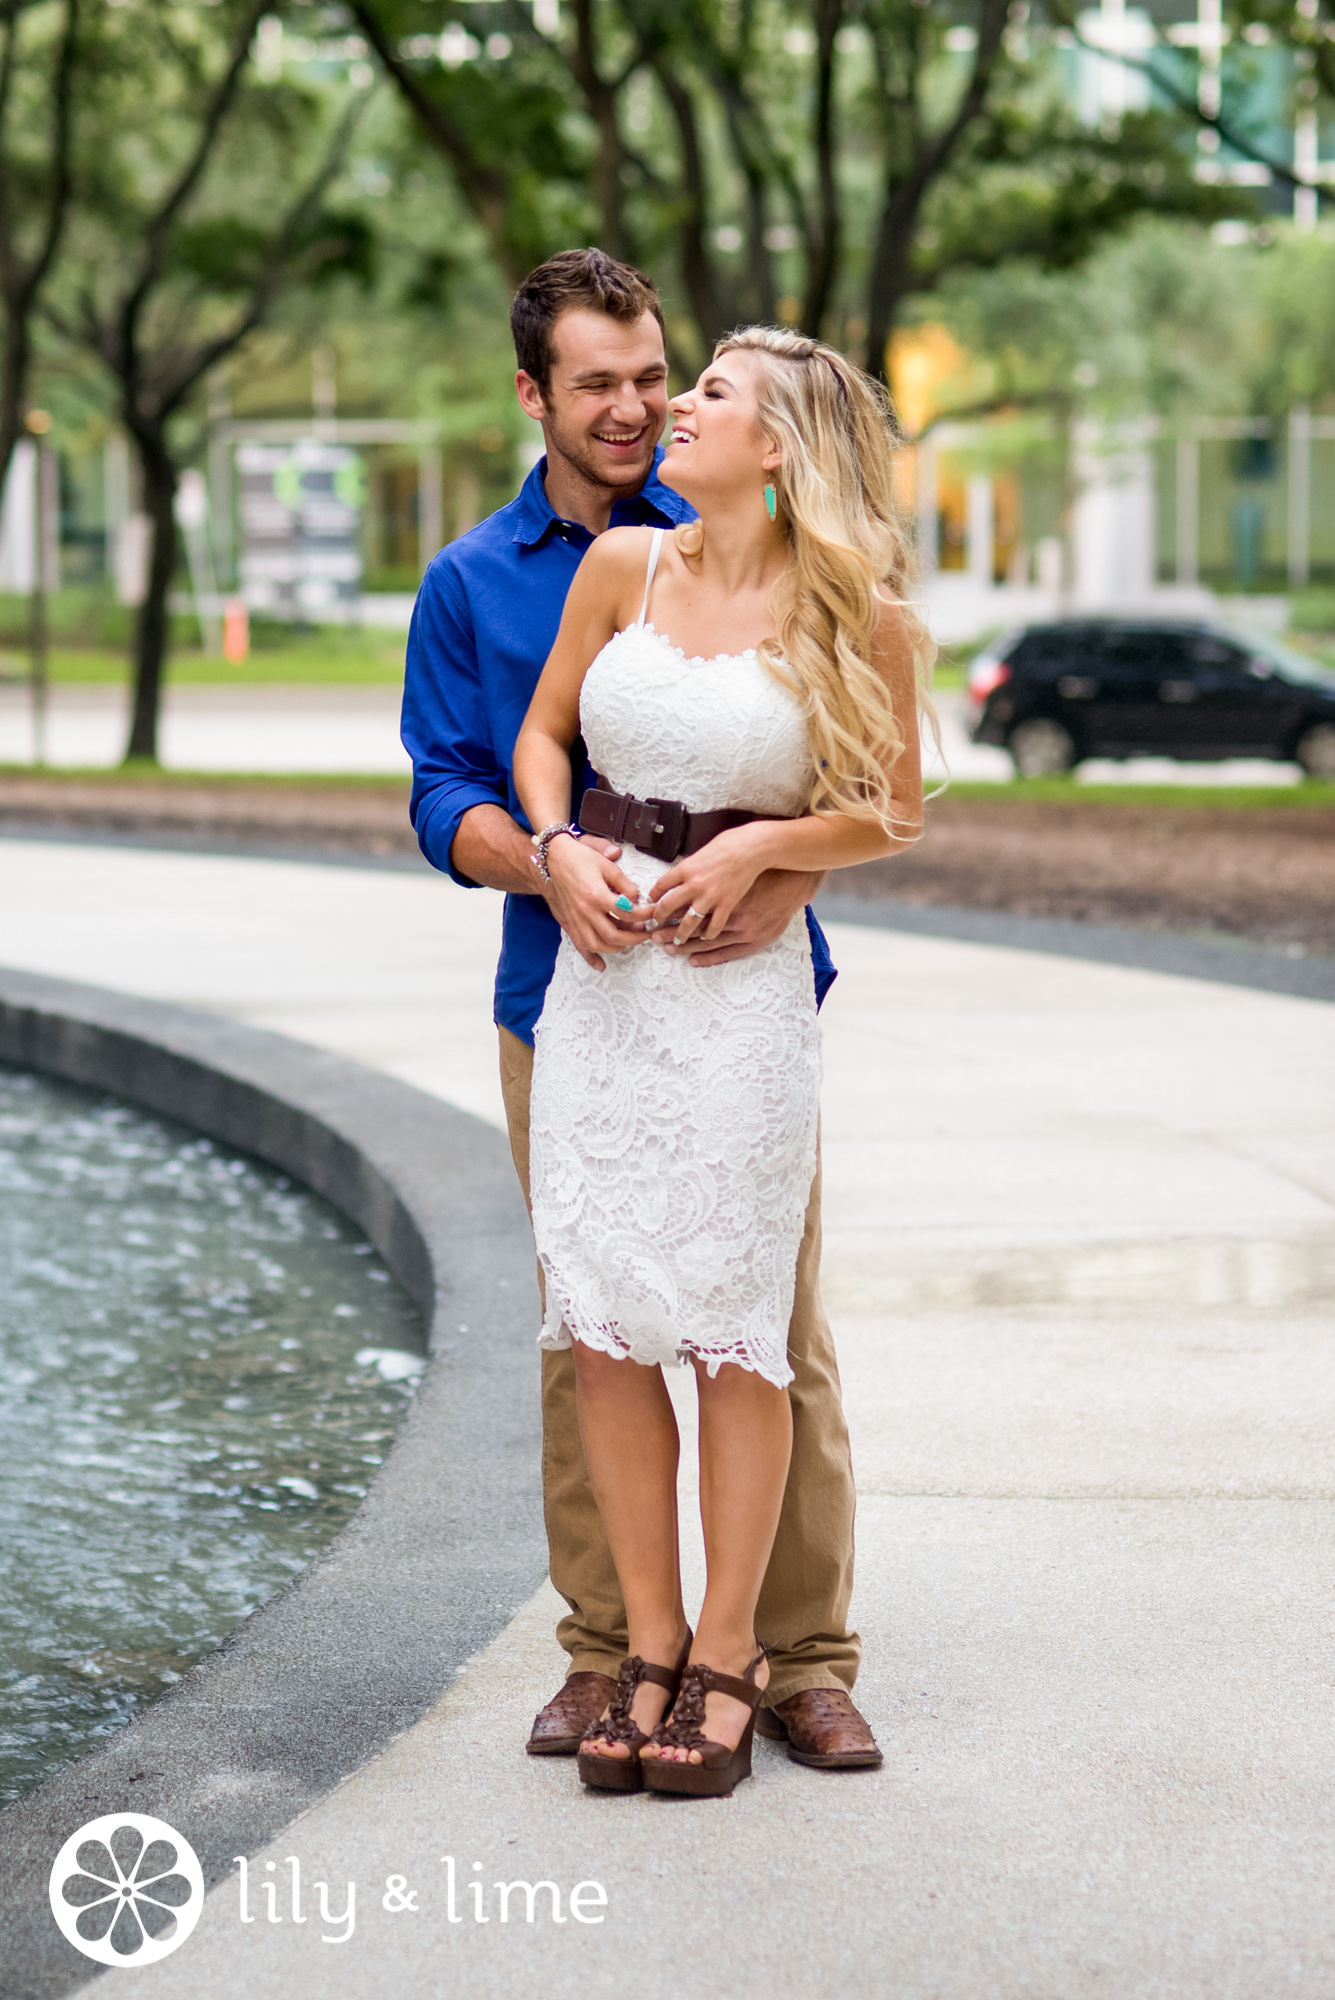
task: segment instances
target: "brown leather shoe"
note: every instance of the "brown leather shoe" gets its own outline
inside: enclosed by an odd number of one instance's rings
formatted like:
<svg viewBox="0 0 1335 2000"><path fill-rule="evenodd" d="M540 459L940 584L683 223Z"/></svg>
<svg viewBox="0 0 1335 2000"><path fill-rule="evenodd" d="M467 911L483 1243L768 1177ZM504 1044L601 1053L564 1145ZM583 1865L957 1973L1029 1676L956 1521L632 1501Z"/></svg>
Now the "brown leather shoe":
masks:
<svg viewBox="0 0 1335 2000"><path fill-rule="evenodd" d="M821 1688L803 1691L757 1713L756 1730L772 1740L787 1742L789 1759L815 1768L832 1770L880 1768L884 1758L867 1724L846 1691Z"/></svg>
<svg viewBox="0 0 1335 2000"><path fill-rule="evenodd" d="M546 1704L535 1719L526 1749L532 1755L575 1756L592 1723L602 1715L617 1692L617 1680L600 1672L584 1670L570 1674L555 1697Z"/></svg>

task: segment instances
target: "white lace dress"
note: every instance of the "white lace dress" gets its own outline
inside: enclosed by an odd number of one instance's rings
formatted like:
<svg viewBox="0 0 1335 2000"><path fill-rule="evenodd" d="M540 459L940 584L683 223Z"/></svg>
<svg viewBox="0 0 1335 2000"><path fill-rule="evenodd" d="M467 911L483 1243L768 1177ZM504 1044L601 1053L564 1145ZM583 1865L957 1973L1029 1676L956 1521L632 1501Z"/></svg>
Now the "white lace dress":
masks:
<svg viewBox="0 0 1335 2000"><path fill-rule="evenodd" d="M800 910L778 940L754 956L697 971L658 945L641 945L593 971L564 936L536 1034L531 1106L531 1196L535 1238L547 1290L542 1346L567 1347L572 1334L591 1347L648 1364L702 1356L712 1376L724 1362L740 1363L781 1387L793 1379L786 1355L797 1257L816 1160L820 1052L809 935ZM589 667L579 710L591 761L616 792L680 800L695 813L735 807L789 817L805 810L812 780L806 726L797 704L752 653L689 659L642 620L615 635ZM628 846L620 864L642 890L651 887L669 864Z"/></svg>

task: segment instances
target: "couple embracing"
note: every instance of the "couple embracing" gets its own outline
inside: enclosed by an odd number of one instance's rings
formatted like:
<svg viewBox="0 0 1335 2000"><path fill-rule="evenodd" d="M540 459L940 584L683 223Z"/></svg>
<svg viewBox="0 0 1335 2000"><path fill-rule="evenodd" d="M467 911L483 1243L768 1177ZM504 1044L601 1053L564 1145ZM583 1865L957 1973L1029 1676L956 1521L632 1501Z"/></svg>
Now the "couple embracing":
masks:
<svg viewBox="0 0 1335 2000"><path fill-rule="evenodd" d="M850 1696L861 1648L848 1624L855 1492L833 1344L819 1299L818 1007L835 973L808 902L825 871L888 855L920 833L918 626L904 603L907 551L895 504L892 432L881 392L835 351L789 331L750 327L722 341L695 387L668 403L661 306L644 275L591 249L558 255L524 281L512 307L520 403L543 427L546 452L515 501L440 553L423 579L409 644L403 736L414 762L412 817L424 854L461 884L507 891L495 1010L512 1151L530 1203L542 1281L543 1488L552 1580L570 1608L557 1627L569 1673L532 1728L531 1754L574 1754L590 1787L726 1796L749 1771L753 1729L787 1742L790 1757L825 1770L877 1767L882 1755ZM700 1495L709 1582L692 1632L683 1602L678 1555L676 1423L662 1367L691 1365L699 1393Z"/></svg>

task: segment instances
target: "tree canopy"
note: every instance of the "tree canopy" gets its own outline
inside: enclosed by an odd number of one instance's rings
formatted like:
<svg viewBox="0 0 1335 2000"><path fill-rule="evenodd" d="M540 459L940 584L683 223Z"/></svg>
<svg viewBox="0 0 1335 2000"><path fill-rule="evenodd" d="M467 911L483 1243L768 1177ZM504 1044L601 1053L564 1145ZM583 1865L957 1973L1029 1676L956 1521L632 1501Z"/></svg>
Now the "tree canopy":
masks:
<svg viewBox="0 0 1335 2000"><path fill-rule="evenodd" d="M1195 117L1169 105L1093 129L1076 119L1054 60L1060 25L999 0L623 0L573 0L560 31L543 32L520 0L352 0L357 19L422 132L447 160L509 278L581 233L659 273L669 264L680 307L677 343L698 353L739 319L784 319L860 353L877 372L905 301L961 267L993 267L1020 255L1068 267L1143 213L1212 218L1251 210L1250 197L1195 173Z"/></svg>

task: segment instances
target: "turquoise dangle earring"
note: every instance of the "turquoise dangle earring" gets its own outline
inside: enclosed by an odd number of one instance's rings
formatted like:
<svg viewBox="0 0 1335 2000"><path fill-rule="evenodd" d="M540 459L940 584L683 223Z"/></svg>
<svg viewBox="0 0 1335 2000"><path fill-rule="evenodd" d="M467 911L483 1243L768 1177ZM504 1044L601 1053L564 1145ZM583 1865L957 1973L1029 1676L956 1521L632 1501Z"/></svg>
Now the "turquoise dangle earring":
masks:
<svg viewBox="0 0 1335 2000"><path fill-rule="evenodd" d="M777 499L776 490L772 482L767 482L763 490L764 503L771 523L776 522L777 508Z"/></svg>

